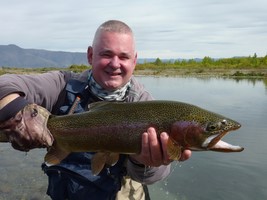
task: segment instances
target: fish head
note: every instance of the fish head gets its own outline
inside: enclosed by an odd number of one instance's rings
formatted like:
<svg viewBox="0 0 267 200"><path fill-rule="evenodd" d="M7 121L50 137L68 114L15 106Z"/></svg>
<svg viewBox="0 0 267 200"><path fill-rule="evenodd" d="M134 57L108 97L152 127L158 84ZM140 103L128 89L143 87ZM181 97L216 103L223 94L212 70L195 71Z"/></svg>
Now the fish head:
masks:
<svg viewBox="0 0 267 200"><path fill-rule="evenodd" d="M227 152L239 152L244 150L244 148L239 146L232 145L221 140L221 139L231 131L235 131L241 127L241 124L233 120L226 118L217 118L219 119L208 123L207 123L204 129L204 135L203 133L205 139L202 144L201 147L208 150L212 151Z"/></svg>
<svg viewBox="0 0 267 200"><path fill-rule="evenodd" d="M195 151L204 151L206 150L222 152L241 152L244 148L239 146L235 146L227 143L221 140L225 135L232 131L239 129L241 126L239 123L230 119L226 118L216 117L218 118L206 120L201 121L194 121L196 120L188 121L178 121L173 124L171 128L171 132L170 136L172 141L178 146L182 146L183 149L189 149Z"/></svg>

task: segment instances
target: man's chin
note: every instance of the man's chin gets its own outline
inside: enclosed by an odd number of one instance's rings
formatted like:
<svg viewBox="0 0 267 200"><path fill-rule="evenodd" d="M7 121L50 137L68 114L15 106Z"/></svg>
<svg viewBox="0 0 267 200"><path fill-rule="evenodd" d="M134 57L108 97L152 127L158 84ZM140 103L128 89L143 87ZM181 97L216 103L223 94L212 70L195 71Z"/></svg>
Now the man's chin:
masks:
<svg viewBox="0 0 267 200"><path fill-rule="evenodd" d="M107 81L109 82L105 82L105 87L104 88L109 91L114 91L122 87L123 83L118 81Z"/></svg>

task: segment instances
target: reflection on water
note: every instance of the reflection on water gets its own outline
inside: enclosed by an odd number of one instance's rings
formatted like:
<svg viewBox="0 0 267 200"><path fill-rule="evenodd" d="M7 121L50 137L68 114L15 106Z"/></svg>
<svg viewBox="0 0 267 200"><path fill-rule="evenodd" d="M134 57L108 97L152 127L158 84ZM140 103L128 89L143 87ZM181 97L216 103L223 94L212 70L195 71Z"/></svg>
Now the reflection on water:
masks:
<svg viewBox="0 0 267 200"><path fill-rule="evenodd" d="M191 159L185 162L172 164L173 171L167 179L149 187L152 199L202 200L219 199L236 200L267 199L267 186L266 182L267 178L267 155L266 157L267 147L264 141L267 141L267 93L266 80L225 79L205 78L179 78L163 77L159 78L147 77L137 77L153 95L157 99L165 99L181 101L194 104L206 109L222 114L241 123L242 128L226 136L224 140L230 143L240 145L245 147L244 152L227 154L212 152L194 152ZM40 168L45 152L44 150L33 150L27 154L13 150L9 144L0 144L0 199L50 199L45 195L47 184L47 179Z"/></svg>

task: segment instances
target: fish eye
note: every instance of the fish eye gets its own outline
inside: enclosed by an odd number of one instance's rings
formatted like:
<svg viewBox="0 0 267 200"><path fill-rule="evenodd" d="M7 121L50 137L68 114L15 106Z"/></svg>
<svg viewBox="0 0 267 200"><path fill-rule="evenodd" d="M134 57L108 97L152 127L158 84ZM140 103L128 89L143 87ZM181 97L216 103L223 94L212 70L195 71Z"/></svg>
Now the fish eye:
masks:
<svg viewBox="0 0 267 200"><path fill-rule="evenodd" d="M215 124L209 123L206 128L207 131L212 131L216 130L217 126Z"/></svg>
<svg viewBox="0 0 267 200"><path fill-rule="evenodd" d="M226 119L222 119L224 120L213 123L211 122L207 124L206 130L209 131L214 131L224 128L228 125L228 121Z"/></svg>

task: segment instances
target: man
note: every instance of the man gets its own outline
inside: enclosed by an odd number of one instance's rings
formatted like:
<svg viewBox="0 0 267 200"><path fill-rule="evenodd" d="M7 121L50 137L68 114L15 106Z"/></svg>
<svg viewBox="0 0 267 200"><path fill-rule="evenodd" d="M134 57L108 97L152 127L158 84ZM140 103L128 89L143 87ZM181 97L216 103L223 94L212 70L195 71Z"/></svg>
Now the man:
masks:
<svg viewBox="0 0 267 200"><path fill-rule="evenodd" d="M27 151L33 148L50 146L53 140L52 135L42 135L42 133L30 132L25 129L17 128L26 126L27 122L24 118L23 111L24 106L30 103L35 103L45 108L54 114L61 115L73 112L82 112L88 110L88 104L98 101L116 101L129 102L153 100L152 96L140 85L132 75L137 61L134 38L132 31L126 24L120 21L111 20L102 24L96 31L92 46L89 47L87 52L88 62L92 65L92 69L79 74L68 72L52 72L36 75L4 75L0 77L0 117L0 127L6 134L15 149ZM49 167L43 164L43 169L49 178L48 193L52 199L60 200L63 199L125 199L129 198L144 199L144 196L142 184L151 184L164 178L169 174L171 160L169 160L166 149L168 137L167 133L163 132L158 139L155 129L151 127L142 136L142 149L140 155L132 155L128 157L121 155L119 161L116 165L102 170L98 176L94 176L91 171L90 161L94 153L90 152L76 153L72 153L58 165ZM185 150L180 160L185 160L189 158L191 154L190 150ZM130 190L128 185L135 186L135 190Z"/></svg>

